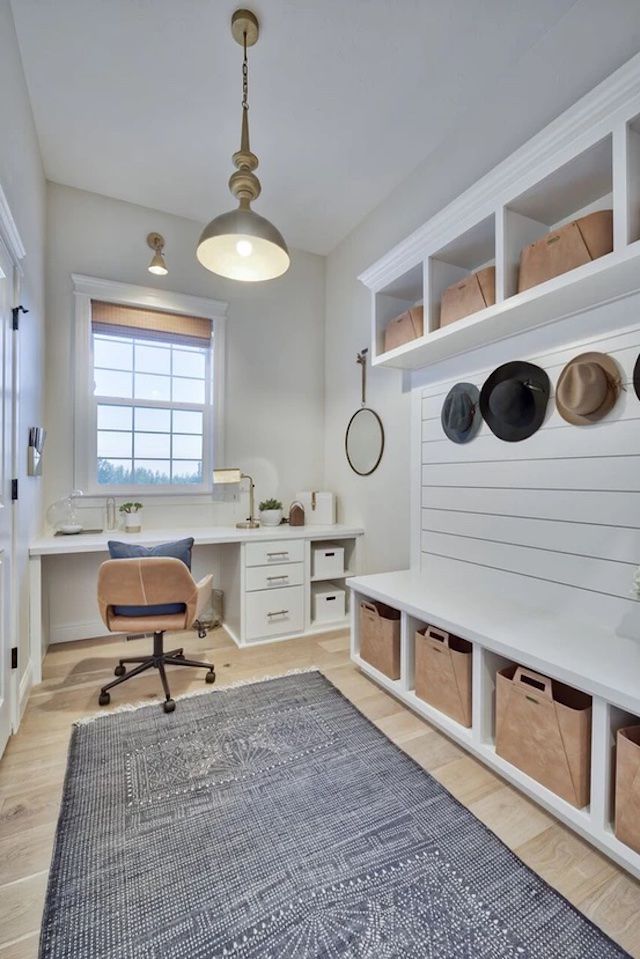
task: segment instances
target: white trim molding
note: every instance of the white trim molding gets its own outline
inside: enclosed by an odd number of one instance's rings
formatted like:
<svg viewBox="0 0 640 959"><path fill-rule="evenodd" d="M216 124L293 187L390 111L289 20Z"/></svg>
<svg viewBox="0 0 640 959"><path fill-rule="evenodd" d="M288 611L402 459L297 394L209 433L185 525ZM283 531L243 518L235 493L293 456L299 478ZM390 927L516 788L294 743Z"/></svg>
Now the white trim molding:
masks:
<svg viewBox="0 0 640 959"><path fill-rule="evenodd" d="M25 257L26 253L17 225L10 209L9 204L4 191L0 184L0 235L15 265L19 268L19 262Z"/></svg>

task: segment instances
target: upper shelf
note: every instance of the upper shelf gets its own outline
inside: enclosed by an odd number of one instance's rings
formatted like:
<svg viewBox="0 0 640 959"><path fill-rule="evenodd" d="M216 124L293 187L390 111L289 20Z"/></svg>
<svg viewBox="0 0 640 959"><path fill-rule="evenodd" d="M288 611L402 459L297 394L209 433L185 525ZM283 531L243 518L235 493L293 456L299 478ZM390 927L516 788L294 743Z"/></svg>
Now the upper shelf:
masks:
<svg viewBox="0 0 640 959"><path fill-rule="evenodd" d="M596 305L640 289L640 59L638 55L359 277L372 292L372 364L407 369L419 369L513 335L551 323ZM518 274L521 249L552 230L593 211L613 209L614 251L576 269L519 293ZM444 327L440 328L440 304L446 287L487 266L496 266L496 303ZM384 352L384 331L388 321L413 305L424 304L424 335L390 351Z"/></svg>

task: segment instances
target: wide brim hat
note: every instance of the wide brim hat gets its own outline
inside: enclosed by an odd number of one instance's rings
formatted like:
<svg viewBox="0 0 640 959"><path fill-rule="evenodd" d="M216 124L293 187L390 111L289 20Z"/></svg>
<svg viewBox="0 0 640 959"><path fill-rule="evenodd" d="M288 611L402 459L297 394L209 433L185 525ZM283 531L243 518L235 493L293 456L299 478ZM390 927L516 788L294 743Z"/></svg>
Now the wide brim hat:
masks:
<svg viewBox="0 0 640 959"><path fill-rule="evenodd" d="M563 419L573 425L590 425L603 419L614 407L622 387L621 373L614 359L606 354L598 352L586 352L575 357L563 368L556 386L556 406Z"/></svg>
<svg viewBox="0 0 640 959"><path fill-rule="evenodd" d="M637 359L634 367L633 376L633 383L636 394L640 400L640 354Z"/></svg>
<svg viewBox="0 0 640 959"><path fill-rule="evenodd" d="M533 364L522 361L512 361L501 366L492 372L482 387L480 395L480 409L482 416L497 437L508 442L517 442L528 438L538 430L544 421L550 390L549 378L544 370Z"/></svg>
<svg viewBox="0 0 640 959"><path fill-rule="evenodd" d="M443 430L448 438L457 443L466 443L476 435L481 425L482 420L479 410L479 390L475 385L468 383L457 383L451 389L444 400L441 413L441 422Z"/></svg>

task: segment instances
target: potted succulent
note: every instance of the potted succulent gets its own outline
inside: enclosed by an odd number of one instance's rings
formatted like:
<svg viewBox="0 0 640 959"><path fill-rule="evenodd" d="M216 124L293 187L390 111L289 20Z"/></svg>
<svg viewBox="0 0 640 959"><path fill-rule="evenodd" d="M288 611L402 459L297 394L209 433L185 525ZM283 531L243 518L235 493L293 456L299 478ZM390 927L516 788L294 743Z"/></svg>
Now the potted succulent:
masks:
<svg viewBox="0 0 640 959"><path fill-rule="evenodd" d="M264 526L277 526L281 524L283 513L283 507L282 502L274 498L260 502L259 507L260 522Z"/></svg>
<svg viewBox="0 0 640 959"><path fill-rule="evenodd" d="M119 512L124 516L125 530L129 532L140 532L142 528L141 517L141 512L144 506L139 502L125 502L119 508Z"/></svg>

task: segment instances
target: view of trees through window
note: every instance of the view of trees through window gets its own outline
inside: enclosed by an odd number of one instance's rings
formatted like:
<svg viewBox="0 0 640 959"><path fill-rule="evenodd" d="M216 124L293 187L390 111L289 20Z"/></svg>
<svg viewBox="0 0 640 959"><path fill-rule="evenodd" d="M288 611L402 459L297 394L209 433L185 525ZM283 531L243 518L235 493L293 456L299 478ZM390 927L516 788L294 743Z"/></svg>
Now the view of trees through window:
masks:
<svg viewBox="0 0 640 959"><path fill-rule="evenodd" d="M203 480L203 450L205 415L210 389L210 351L205 345L190 345L186 338L169 339L130 331L114 334L93 331L94 376L97 416L97 480L100 485L171 485L200 484Z"/></svg>

